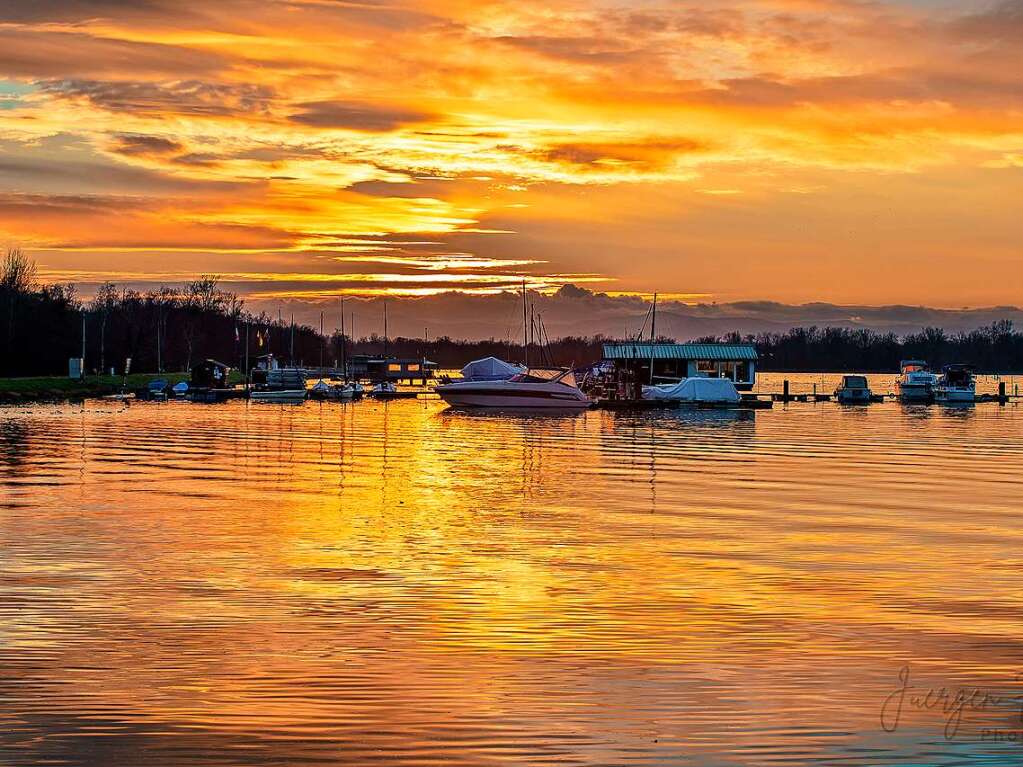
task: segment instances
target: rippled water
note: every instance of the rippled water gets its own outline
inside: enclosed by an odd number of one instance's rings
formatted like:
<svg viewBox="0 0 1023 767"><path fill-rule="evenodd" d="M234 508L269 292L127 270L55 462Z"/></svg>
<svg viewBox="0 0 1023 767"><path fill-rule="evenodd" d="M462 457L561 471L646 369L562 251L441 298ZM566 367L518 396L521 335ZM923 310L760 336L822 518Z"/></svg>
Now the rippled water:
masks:
<svg viewBox="0 0 1023 767"><path fill-rule="evenodd" d="M1023 670L1023 523L1021 496L1023 408L988 404L967 408L793 404L767 411L517 416L451 413L438 400L288 406L235 402L223 405L86 403L0 410L0 765L358 764L1021 765L1017 672ZM881 728L881 709L907 663L916 688L980 688L999 700L965 713L947 738L948 713L906 701L893 733Z"/></svg>

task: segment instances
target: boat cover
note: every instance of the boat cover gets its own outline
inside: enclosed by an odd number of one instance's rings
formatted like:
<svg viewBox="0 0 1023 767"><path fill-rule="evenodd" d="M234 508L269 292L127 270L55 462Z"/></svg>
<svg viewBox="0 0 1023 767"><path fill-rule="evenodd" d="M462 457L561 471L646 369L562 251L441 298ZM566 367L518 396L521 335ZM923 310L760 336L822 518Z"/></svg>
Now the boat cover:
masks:
<svg viewBox="0 0 1023 767"><path fill-rule="evenodd" d="M506 380L517 374L525 372L526 368L520 365L509 363L491 356L470 362L461 369L462 376L465 380L480 381L489 381Z"/></svg>
<svg viewBox="0 0 1023 767"><path fill-rule="evenodd" d="M175 393L181 394L185 393L189 390L189 386L187 382L181 381L173 386L172 389Z"/></svg>
<svg viewBox="0 0 1023 767"><path fill-rule="evenodd" d="M676 383L643 387L643 399L662 400L669 400L698 403L702 402L738 404L741 399L732 381L724 378L709 378L691 377Z"/></svg>

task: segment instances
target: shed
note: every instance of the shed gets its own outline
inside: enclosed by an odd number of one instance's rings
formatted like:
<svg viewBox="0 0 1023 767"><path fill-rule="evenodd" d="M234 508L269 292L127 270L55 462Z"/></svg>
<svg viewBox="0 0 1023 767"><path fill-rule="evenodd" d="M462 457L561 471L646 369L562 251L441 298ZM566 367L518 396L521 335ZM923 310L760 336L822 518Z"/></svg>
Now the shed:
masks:
<svg viewBox="0 0 1023 767"><path fill-rule="evenodd" d="M191 387L196 388L208 388L217 389L226 387L229 374L231 370L230 366L211 359L207 359L193 366L191 372Z"/></svg>
<svg viewBox="0 0 1023 767"><path fill-rule="evenodd" d="M632 371L640 382L667 383L695 377L712 378L726 378L732 381L737 390L751 390L755 384L756 365L758 358L755 346L751 344L703 343L654 343L629 342L625 343L608 343L603 346L603 359L618 368Z"/></svg>

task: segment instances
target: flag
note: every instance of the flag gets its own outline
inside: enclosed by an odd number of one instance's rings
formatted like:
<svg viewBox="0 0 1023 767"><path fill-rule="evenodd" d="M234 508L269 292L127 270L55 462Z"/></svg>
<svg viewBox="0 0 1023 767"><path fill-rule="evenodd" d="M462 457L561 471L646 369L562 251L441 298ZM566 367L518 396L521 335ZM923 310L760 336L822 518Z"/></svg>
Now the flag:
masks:
<svg viewBox="0 0 1023 767"><path fill-rule="evenodd" d="M260 330L261 331L257 331L257 343L260 348L264 345L264 339L262 331Z"/></svg>
<svg viewBox="0 0 1023 767"><path fill-rule="evenodd" d="M240 342L240 336L238 327L236 324L235 329L235 337L236 343Z"/></svg>

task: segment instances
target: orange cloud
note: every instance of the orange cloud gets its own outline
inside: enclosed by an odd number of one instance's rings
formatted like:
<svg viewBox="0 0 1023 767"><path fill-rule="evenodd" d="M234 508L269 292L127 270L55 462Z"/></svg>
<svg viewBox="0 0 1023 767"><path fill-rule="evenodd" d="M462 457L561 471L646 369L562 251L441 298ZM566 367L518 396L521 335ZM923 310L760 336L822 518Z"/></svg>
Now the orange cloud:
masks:
<svg viewBox="0 0 1023 767"><path fill-rule="evenodd" d="M1023 78L1017 68L1018 2L981 9L928 9L908 0L744 0L614 3L579 0L347 4L304 0L272 0L255 7L237 0L187 7L158 0L123 5L109 0L50 1L0 9L0 231L7 240L39 249L45 267L113 265L134 274L127 252L207 252L212 270L260 274L268 262L285 273L316 273L321 258L375 264L384 272L435 271L454 278L470 269L513 279L525 268L538 279L565 272L618 279L623 289L789 299L887 300L883 285L844 276L846 260L904 275L905 300L956 304L963 257L1002 265L1021 231L1006 201L1018 186ZM1010 301L1019 286L1018 270L970 290L971 300ZM780 262L803 280L764 266ZM935 189L964 199L952 206ZM427 256L412 241L432 242Z"/></svg>

